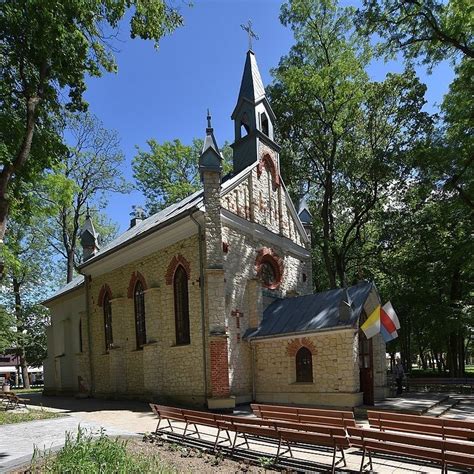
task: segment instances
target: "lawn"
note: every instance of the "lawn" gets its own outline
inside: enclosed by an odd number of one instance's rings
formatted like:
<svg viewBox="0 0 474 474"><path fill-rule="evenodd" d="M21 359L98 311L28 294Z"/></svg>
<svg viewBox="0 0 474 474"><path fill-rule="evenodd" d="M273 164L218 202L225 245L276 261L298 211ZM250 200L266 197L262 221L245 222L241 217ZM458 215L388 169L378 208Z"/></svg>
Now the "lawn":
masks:
<svg viewBox="0 0 474 474"><path fill-rule="evenodd" d="M56 418L63 415L59 413L52 412L41 409L31 409L27 411L9 410L5 410L0 408L0 425L25 422L37 420L49 419Z"/></svg>

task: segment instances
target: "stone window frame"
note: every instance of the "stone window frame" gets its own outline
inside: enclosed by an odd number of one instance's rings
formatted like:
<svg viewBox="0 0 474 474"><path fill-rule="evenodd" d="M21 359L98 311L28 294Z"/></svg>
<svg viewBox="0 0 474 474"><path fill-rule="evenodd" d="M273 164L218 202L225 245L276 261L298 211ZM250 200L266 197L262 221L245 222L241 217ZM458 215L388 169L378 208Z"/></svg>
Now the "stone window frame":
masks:
<svg viewBox="0 0 474 474"><path fill-rule="evenodd" d="M255 270L258 278L260 278L262 270L263 264L270 264L274 270L275 276L275 282L269 285L262 283L265 288L272 290L279 288L283 279L284 269L283 265L283 261L273 249L264 247L258 251L255 263Z"/></svg>
<svg viewBox="0 0 474 474"><path fill-rule="evenodd" d="M187 345L191 344L190 335L189 298L189 287L188 285L189 275L185 268L182 264L178 264L174 272L173 279L174 310L175 314L175 329L176 345ZM177 281L179 277L181 281Z"/></svg>
<svg viewBox="0 0 474 474"><path fill-rule="evenodd" d="M134 305L135 329L136 339L136 349L140 351L147 342L146 335L146 321L145 298L145 287L140 279L137 279L134 289L133 293Z"/></svg>
<svg viewBox="0 0 474 474"><path fill-rule="evenodd" d="M296 383L314 383L313 364L313 356L312 352L309 348L305 346L301 346L297 351L295 355L295 365Z"/></svg>

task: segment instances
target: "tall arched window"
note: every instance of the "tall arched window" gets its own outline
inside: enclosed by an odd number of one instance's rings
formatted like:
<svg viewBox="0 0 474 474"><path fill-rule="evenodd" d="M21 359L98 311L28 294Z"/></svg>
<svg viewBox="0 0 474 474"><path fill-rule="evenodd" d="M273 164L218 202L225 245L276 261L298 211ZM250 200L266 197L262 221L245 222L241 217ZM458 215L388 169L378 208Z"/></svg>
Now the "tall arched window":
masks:
<svg viewBox="0 0 474 474"><path fill-rule="evenodd" d="M296 382L313 382L312 354L310 350L305 347L301 347L296 354Z"/></svg>
<svg viewBox="0 0 474 474"><path fill-rule="evenodd" d="M141 349L145 343L146 345L146 331L145 312L145 308L144 289L141 281L137 281L135 286L134 293L135 322L136 332L136 343L137 349Z"/></svg>
<svg viewBox="0 0 474 474"><path fill-rule="evenodd" d="M179 265L175 271L173 284L174 286L175 320L176 338L176 344L189 344L190 342L189 304L188 297L188 276L183 266Z"/></svg>
<svg viewBox="0 0 474 474"><path fill-rule="evenodd" d="M110 299L110 295L107 291L103 297L102 303L104 320L105 347L107 353L109 349L110 349L113 343L112 320L112 307Z"/></svg>

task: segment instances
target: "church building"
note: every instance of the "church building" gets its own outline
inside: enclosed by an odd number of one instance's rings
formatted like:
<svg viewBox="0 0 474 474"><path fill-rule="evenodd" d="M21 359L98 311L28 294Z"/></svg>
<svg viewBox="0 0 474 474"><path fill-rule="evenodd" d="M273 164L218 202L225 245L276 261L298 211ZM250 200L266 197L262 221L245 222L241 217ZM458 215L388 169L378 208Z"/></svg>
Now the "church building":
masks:
<svg viewBox="0 0 474 474"><path fill-rule="evenodd" d="M232 116L235 126L232 173L222 176L222 159L209 116L203 150L198 163L203 189L145 219L133 218L130 228L112 242L99 249L96 232L89 216L80 237L85 254L79 276L43 303L51 310L51 325L48 329L48 356L44 364L46 393L119 398L134 398L165 403L180 403L219 409L250 401L335 406L356 406L386 396L385 345L379 334L368 341L358 327L380 302L374 283L363 281L352 287L313 294L310 236L312 218L303 199L296 209L280 176L279 147L274 138L275 115L267 98L254 53L248 50L240 90Z"/></svg>

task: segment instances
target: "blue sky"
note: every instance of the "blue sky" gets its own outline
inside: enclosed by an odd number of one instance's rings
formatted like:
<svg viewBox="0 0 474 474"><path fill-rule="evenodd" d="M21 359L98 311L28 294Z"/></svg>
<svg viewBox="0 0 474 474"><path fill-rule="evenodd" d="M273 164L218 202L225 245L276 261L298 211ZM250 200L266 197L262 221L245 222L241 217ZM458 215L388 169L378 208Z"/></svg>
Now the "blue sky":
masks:
<svg viewBox="0 0 474 474"><path fill-rule="evenodd" d="M131 162L136 153L136 146L145 148L147 139L154 138L159 142L177 138L188 144L195 137L203 137L206 125L206 109L210 108L218 144L233 140L233 129L230 116L236 101L248 44L247 37L239 26L250 18L260 39L253 45L264 84L271 83L270 69L276 66L281 56L287 53L293 42L292 32L280 24L278 18L281 2L276 0L195 0L193 8L182 6L185 25L161 41L159 50L154 50L153 43L129 38L127 24L123 24L118 40L114 45L117 49L118 73L88 80L88 87L85 97L89 103L90 111L99 117L107 128L116 130L121 138L121 146L126 158L124 174L132 182ZM429 111L440 102L454 76L449 64L442 64L429 75L420 67L419 74L428 87L427 97ZM109 217L120 224L120 232L128 229L131 205L145 203L142 194L136 191L126 195L112 195L106 211ZM382 80L387 72L400 72L403 68L402 64L377 62L368 70L373 80ZM344 4L358 4L348 1Z"/></svg>

